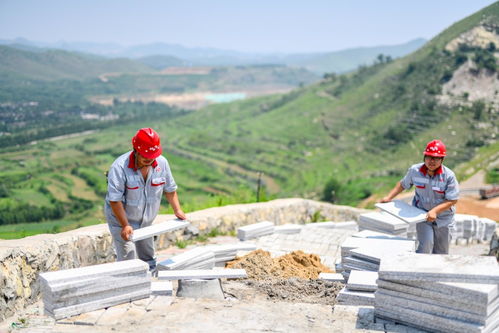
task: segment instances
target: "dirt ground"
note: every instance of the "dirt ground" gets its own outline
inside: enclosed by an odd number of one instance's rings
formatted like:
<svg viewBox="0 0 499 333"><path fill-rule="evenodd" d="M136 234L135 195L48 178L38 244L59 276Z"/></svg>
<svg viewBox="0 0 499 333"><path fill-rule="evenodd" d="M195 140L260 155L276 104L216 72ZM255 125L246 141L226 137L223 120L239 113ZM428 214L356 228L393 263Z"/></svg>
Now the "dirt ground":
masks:
<svg viewBox="0 0 499 333"><path fill-rule="evenodd" d="M486 217L499 222L499 197L483 200L477 197L473 196L462 196L459 200L457 204L457 213L465 214L469 214L476 215L480 217Z"/></svg>

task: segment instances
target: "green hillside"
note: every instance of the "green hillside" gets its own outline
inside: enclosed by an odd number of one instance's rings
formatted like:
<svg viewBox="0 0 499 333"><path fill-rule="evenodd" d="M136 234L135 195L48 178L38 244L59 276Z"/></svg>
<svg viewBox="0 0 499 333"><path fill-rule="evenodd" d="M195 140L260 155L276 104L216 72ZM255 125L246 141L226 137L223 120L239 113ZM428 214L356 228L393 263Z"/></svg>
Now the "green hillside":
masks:
<svg viewBox="0 0 499 333"><path fill-rule="evenodd" d="M101 57L86 55L60 50L40 50L33 52L7 46L0 46L0 75L5 77L27 79L44 80L49 81L63 79L72 79L77 80L93 78L105 73L151 73L153 69L145 65L135 61L127 59L109 59Z"/></svg>
<svg viewBox="0 0 499 333"><path fill-rule="evenodd" d="M445 47L457 37L475 27L482 27L495 39L499 34L499 2L451 26L415 53L397 60L381 57L373 66L363 67L347 75L328 75L319 83L299 88L287 94L261 97L225 104L214 105L189 113L152 104L132 103L118 103L107 109L93 110L105 116L110 111L124 116L123 121L91 127L95 132L29 145L4 147L0 156L0 215L4 220L0 229L0 238L10 238L33 233L62 231L81 225L103 222L101 209L105 185L104 173L115 158L130 148L130 139L139 127L153 127L161 134L165 155L169 160L179 187L179 195L186 211L230 203L254 201L259 171L263 174L263 199L294 196L329 200L340 204L367 205L389 189L405 172L408 166L421 160L422 150L427 141L437 137L448 145L449 154L445 164L455 169L461 179L480 169L487 169L499 156L498 142L499 118L496 93L478 100L473 90L460 95L453 95L446 90L468 83L468 74L477 82L483 78L497 81L498 66L494 45L477 46L472 43L450 50ZM9 111L13 115L18 111L29 109L29 105L20 104L19 109ZM77 115L82 111L68 108L69 117ZM54 123L60 127L65 122L62 117ZM463 66L473 66L462 75ZM32 229L26 221L37 222ZM236 77L226 78L225 85ZM444 102L443 96L452 102Z"/></svg>

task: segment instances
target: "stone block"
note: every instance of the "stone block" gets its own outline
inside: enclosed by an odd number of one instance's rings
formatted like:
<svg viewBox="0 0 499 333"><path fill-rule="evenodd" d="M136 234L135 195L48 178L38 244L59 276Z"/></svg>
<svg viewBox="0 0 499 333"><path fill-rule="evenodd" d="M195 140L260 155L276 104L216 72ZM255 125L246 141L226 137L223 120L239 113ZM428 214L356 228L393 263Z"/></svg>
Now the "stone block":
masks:
<svg viewBox="0 0 499 333"><path fill-rule="evenodd" d="M321 279L336 282L340 282L344 283L345 281L342 274L336 273L320 273L319 275L319 279Z"/></svg>
<svg viewBox="0 0 499 333"><path fill-rule="evenodd" d="M380 264L379 279L390 280L424 281L445 282L457 282L474 283L495 284L499 284L499 267L495 258L491 257L485 257L454 255L418 254L405 253L391 257L383 258Z"/></svg>
<svg viewBox="0 0 499 333"><path fill-rule="evenodd" d="M162 271L158 272L158 278L161 280L173 280L206 279L233 278L246 278L247 276L245 269L214 269L212 270L176 270Z"/></svg>
<svg viewBox="0 0 499 333"><path fill-rule="evenodd" d="M338 294L336 299L340 304L345 305L363 305L374 306L375 297L373 292L353 291L345 287Z"/></svg>
<svg viewBox="0 0 499 333"><path fill-rule="evenodd" d="M376 281L378 277L377 272L360 271L352 270L349 277L347 284L347 289L354 291L364 291L373 292L377 290L377 285Z"/></svg>
<svg viewBox="0 0 499 333"><path fill-rule="evenodd" d="M165 233L174 231L188 227L190 224L189 222L177 219L178 220L171 220L166 222L154 224L150 226L138 229L134 231L131 237L131 241L137 241L153 237L153 236L158 235Z"/></svg>
<svg viewBox="0 0 499 333"><path fill-rule="evenodd" d="M426 212L403 201L399 200L395 200L390 202L384 203L376 203L375 206L380 209L394 216L403 220L408 223L417 223L426 221Z"/></svg>

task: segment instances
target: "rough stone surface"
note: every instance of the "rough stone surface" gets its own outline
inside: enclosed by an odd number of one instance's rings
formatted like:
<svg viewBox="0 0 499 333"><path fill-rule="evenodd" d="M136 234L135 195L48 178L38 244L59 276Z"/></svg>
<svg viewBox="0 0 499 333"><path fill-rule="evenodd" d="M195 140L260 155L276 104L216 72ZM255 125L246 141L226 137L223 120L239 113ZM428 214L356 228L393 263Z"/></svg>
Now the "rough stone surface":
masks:
<svg viewBox="0 0 499 333"><path fill-rule="evenodd" d="M38 273L48 271L86 266L114 261L115 257L110 234L106 224L100 224L57 234L45 234L27 237L22 239L0 241L0 321L23 309L28 305L34 303L39 298L40 288L37 279ZM346 206L338 206L326 203L296 198L290 199L281 199L263 203L244 204L219 207L188 213L188 217L193 227L198 228L200 235L206 234L215 227L222 232L227 232L235 230L241 226L258 222L264 220L272 221L277 225L292 223L302 224L311 222L318 213L322 218L333 221L343 221L358 220L358 216L367 211ZM185 240L192 236L192 232L182 230L171 233L163 234L157 237L155 241L157 249L165 249L179 240ZM160 222L175 218L173 215L159 215L155 221Z"/></svg>

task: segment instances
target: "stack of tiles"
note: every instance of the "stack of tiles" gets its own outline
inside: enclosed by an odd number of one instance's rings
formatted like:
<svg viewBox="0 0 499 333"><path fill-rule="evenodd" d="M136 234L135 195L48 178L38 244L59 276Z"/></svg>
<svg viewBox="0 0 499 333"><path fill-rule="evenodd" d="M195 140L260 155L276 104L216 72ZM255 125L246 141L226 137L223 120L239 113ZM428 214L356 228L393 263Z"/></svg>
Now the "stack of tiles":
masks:
<svg viewBox="0 0 499 333"><path fill-rule="evenodd" d="M375 238L350 237L343 242L341 246L341 267L343 270L342 274L347 279L351 270L378 271L380 260L386 256L392 256L404 252L415 252L415 241L406 239L389 238L392 235L387 235L387 238L379 238L382 236L374 236Z"/></svg>
<svg viewBox="0 0 499 333"><path fill-rule="evenodd" d="M374 292L376 291L377 287L376 281L378 277L378 273L376 272L360 271L352 270L348 279L347 285L340 291L337 297L338 302L343 305L361 305L374 306L375 296Z"/></svg>
<svg viewBox="0 0 499 333"><path fill-rule="evenodd" d="M359 229L357 222L353 221L341 222L336 222L328 221L326 222L321 222L311 223L304 225L308 228L314 228L314 227L330 229L354 230L357 231Z"/></svg>
<svg viewBox="0 0 499 333"><path fill-rule="evenodd" d="M237 236L239 240L243 241L256 238L274 233L274 223L268 221L264 221L259 223L248 225L238 228L237 232Z"/></svg>
<svg viewBox="0 0 499 333"><path fill-rule="evenodd" d="M175 256L165 260L158 263L158 270L171 270L194 269L212 269L215 264L215 256L213 252L209 248L205 247L198 247Z"/></svg>
<svg viewBox="0 0 499 333"><path fill-rule="evenodd" d="M274 233L279 234L293 234L300 233L302 229L302 227L301 225L293 224L283 224L285 225L276 226L274 229Z"/></svg>
<svg viewBox="0 0 499 333"><path fill-rule="evenodd" d="M396 235L406 237L409 224L398 218L394 216L384 212L372 212L370 213L361 214L359 220L359 230L368 230L375 231L387 234Z"/></svg>
<svg viewBox="0 0 499 333"><path fill-rule="evenodd" d="M236 256L239 251L252 251L257 249L255 244L248 243L239 243L219 245L208 246L204 249L214 252L214 257L215 265L225 264L228 261L235 260Z"/></svg>
<svg viewBox="0 0 499 333"><path fill-rule="evenodd" d="M39 278L45 311L56 319L59 319L140 299L149 297L151 293L151 277L148 264L139 259L131 260L72 269L42 273Z"/></svg>
<svg viewBox="0 0 499 333"><path fill-rule="evenodd" d="M455 225L453 229L451 229L452 234L452 238L456 240L456 244L459 239L464 239L468 243L471 241L475 240L479 242L486 241L490 240L495 231L496 227L496 222L487 218L480 218L474 215L462 214L455 214Z"/></svg>
<svg viewBox="0 0 499 333"><path fill-rule="evenodd" d="M382 259L377 282L378 288L375 294L375 314L379 317L434 332L496 332L499 328L499 267L495 258L491 257L421 254L402 254L397 256Z"/></svg>

